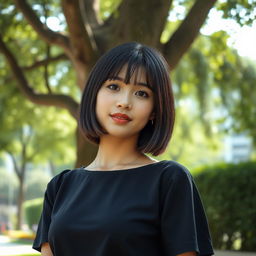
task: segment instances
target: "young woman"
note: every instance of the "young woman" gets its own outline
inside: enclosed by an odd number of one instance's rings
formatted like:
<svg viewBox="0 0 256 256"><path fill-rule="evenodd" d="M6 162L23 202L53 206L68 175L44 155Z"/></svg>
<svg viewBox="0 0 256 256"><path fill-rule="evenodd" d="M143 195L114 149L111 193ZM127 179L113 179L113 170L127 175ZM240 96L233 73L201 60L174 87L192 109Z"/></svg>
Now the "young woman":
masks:
<svg viewBox="0 0 256 256"><path fill-rule="evenodd" d="M39 251L45 256L53 255L58 256L197 256L213 255L213 251L206 217L200 197L191 175L184 166L174 161L168 160L158 161L146 155L146 153L156 156L164 152L171 137L174 123L174 102L169 73L168 65L162 56L157 50L138 43L133 42L120 45L112 49L99 59L89 77L83 94L80 111L80 127L86 138L99 145L97 156L89 166L63 171L52 179L49 183L46 190L43 210L33 248Z"/></svg>

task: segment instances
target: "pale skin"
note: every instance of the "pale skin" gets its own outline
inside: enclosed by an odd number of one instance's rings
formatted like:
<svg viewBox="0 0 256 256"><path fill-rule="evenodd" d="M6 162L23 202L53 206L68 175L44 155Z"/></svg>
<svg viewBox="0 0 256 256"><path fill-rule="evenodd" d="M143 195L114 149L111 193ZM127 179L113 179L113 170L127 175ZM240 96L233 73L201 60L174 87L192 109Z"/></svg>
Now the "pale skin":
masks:
<svg viewBox="0 0 256 256"><path fill-rule="evenodd" d="M137 167L157 162L157 160L147 156L136 149L139 133L150 120L154 119L153 107L154 105L153 93L150 88L145 86L146 82L145 74L142 69L138 71L137 84L134 84L134 77L132 77L129 84L125 84L123 80L124 80L126 70L125 66L118 75L117 79L111 80L107 80L100 89L97 96L96 107L96 112L97 118L101 125L107 132L109 133L100 137L99 149L96 157L92 163L85 168L88 170L103 170L101 171L128 169L130 168ZM132 120L124 124L117 124L109 115L115 113L122 113L128 115ZM53 256L49 243L45 243L42 245L41 254L43 256ZM196 252L188 252L177 255L178 256L196 256Z"/></svg>

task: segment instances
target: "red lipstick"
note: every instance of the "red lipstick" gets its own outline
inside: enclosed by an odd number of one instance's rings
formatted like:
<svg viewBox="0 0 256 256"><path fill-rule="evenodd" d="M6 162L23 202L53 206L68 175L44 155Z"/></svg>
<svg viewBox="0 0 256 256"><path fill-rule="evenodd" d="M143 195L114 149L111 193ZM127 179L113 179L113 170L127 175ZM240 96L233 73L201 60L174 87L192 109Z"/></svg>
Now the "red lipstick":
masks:
<svg viewBox="0 0 256 256"><path fill-rule="evenodd" d="M120 113L115 113L110 115L115 122L120 124L124 124L130 121L131 121L131 119L128 115Z"/></svg>

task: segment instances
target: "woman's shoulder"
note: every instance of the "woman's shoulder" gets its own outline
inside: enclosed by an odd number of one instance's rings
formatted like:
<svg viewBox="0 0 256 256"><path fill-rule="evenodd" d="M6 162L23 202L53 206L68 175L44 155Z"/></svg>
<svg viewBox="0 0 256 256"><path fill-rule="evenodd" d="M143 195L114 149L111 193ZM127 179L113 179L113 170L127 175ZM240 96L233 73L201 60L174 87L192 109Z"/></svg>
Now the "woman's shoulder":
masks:
<svg viewBox="0 0 256 256"><path fill-rule="evenodd" d="M165 160L162 169L163 174L165 178L169 180L184 179L191 179L192 177L191 173L190 172L186 166L176 161L172 160Z"/></svg>
<svg viewBox="0 0 256 256"><path fill-rule="evenodd" d="M61 171L57 174L51 178L51 179L48 183L47 187L53 187L57 188L61 186L61 185L65 180L69 179L78 173L81 168L78 168L74 169L66 169Z"/></svg>
<svg viewBox="0 0 256 256"><path fill-rule="evenodd" d="M164 167L167 171L172 172L189 173L190 173L190 172L187 167L179 162L172 160L163 160L164 165L163 169Z"/></svg>
<svg viewBox="0 0 256 256"><path fill-rule="evenodd" d="M48 193L49 191L55 194L59 191L60 187L67 182L68 182L72 179L78 176L81 172L81 168L77 168L73 169L66 169L61 171L57 174L51 178L47 185L47 189Z"/></svg>
<svg viewBox="0 0 256 256"><path fill-rule="evenodd" d="M61 181L65 176L67 174L71 172L73 170L69 169L66 169L59 172L59 173L52 177L52 178L49 183L57 183Z"/></svg>

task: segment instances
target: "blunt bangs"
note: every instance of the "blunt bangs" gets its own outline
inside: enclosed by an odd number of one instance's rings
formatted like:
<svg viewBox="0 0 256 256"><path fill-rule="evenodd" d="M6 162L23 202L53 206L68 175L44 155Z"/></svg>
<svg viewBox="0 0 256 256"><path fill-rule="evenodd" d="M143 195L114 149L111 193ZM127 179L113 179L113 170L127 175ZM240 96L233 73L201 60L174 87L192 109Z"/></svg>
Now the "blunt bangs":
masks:
<svg viewBox="0 0 256 256"><path fill-rule="evenodd" d="M147 85L153 91L154 99L154 107L153 111L155 115L153 122L149 121L140 133L138 140L137 148L140 152L147 153L157 156L164 152L170 140L173 130L175 115L174 99L169 74L169 68L167 63L160 53L156 49L134 42L120 45L110 50L100 58L91 71L84 89L80 106L79 127L83 135L93 143L99 144L101 136L108 133L103 130L96 117L96 99L99 90L106 80L110 80L115 79L123 68L126 67L126 74L124 80L125 83L130 83L131 77L134 77L133 83L136 84L139 77L139 72L141 69L145 73Z"/></svg>

